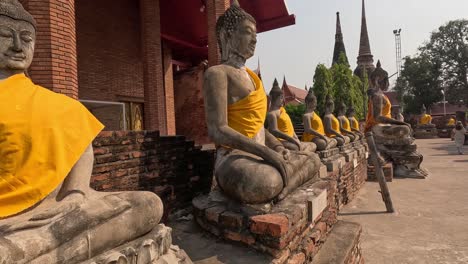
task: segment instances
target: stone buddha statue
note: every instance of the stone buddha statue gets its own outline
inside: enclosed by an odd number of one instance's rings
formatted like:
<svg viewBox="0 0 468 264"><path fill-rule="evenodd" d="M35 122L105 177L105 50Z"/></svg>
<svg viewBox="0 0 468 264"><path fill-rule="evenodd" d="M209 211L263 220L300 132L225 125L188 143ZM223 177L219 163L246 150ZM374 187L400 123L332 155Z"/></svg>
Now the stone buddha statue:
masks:
<svg viewBox="0 0 468 264"><path fill-rule="evenodd" d="M337 119L339 120L340 124L340 132L344 135L348 136L349 137L351 142L353 142L360 139L359 135L354 133L352 130L351 126L350 121L345 115L346 111L346 106L343 102L338 105L337 112Z"/></svg>
<svg viewBox="0 0 468 264"><path fill-rule="evenodd" d="M429 114L427 114L427 110L425 105L423 104L422 108L421 109L421 115L418 121L418 123L417 127L420 128L424 129L427 128L435 128L435 124L432 124L432 116Z"/></svg>
<svg viewBox="0 0 468 264"><path fill-rule="evenodd" d="M349 107L347 111L347 119L348 119L350 123L351 131L352 131L359 136L360 139L363 139L364 137L363 133L361 132L358 120L355 117L355 110L353 107Z"/></svg>
<svg viewBox="0 0 468 264"><path fill-rule="evenodd" d="M324 129L327 136L336 139L337 143L337 146L341 146L345 144L350 142L350 137L347 136L342 134L340 125L340 121L337 119L333 113L334 109L334 102L331 96L327 95L326 99L325 108L324 121Z"/></svg>
<svg viewBox="0 0 468 264"><path fill-rule="evenodd" d="M302 142L301 143L294 130L293 124L288 114L283 106L284 98L283 93L278 83L277 79L275 78L273 86L270 92L270 108L267 117L268 131L273 135L283 144L286 149L299 151L300 150L306 151L315 152L316 148L315 144L311 142Z"/></svg>
<svg viewBox="0 0 468 264"><path fill-rule="evenodd" d="M322 151L326 149L332 148L336 147L337 143L336 139L327 137L325 134L324 126L322 120L319 115L315 111L317 104L317 99L313 92L312 88L310 88L307 95L305 99L306 108L305 113L303 116L304 132L302 139L305 142L312 142L316 144L317 150Z"/></svg>
<svg viewBox="0 0 468 264"><path fill-rule="evenodd" d="M369 99L368 112L366 120L366 132L371 131L374 133L374 138L379 150L384 157L393 163L394 167L394 175L404 177L427 177L427 172L420 167L423 156L416 151L417 147L412 136L412 131L411 126L407 123L393 119L391 116L391 104L389 98L383 93L389 88L388 76L388 72L383 69L379 60L376 69L370 74L370 83L372 91L369 94Z"/></svg>
<svg viewBox="0 0 468 264"><path fill-rule="evenodd" d="M320 163L319 157L315 153L290 151L273 135L263 128L267 114L267 97L261 81L256 74L245 66L245 62L254 55L257 40L256 35L256 23L253 17L241 8L235 0L217 22L216 31L222 59L221 64L210 68L205 72L204 87L204 93L205 109L209 135L217 147L217 155L215 165L215 176L221 190L229 197L246 204L255 204L266 203L284 198L302 184L316 178Z"/></svg>
<svg viewBox="0 0 468 264"><path fill-rule="evenodd" d="M394 115L394 119L398 121L404 122L404 117L401 111L401 107L397 106L396 108L395 106Z"/></svg>
<svg viewBox="0 0 468 264"><path fill-rule="evenodd" d="M80 263L147 234L156 227L163 213L163 205L158 196L149 192L96 192L89 187L94 158L91 143L94 138L103 128L102 124L80 103L64 95L57 94L34 84L25 74L33 59L36 36L36 22L17 0L1 0L0 5L0 190L0 264L41 263ZM142 258L140 263L150 263L151 259L146 262Z"/></svg>
<svg viewBox="0 0 468 264"><path fill-rule="evenodd" d="M447 122L447 126L450 127L455 127L456 123L456 117L453 115L452 115Z"/></svg>

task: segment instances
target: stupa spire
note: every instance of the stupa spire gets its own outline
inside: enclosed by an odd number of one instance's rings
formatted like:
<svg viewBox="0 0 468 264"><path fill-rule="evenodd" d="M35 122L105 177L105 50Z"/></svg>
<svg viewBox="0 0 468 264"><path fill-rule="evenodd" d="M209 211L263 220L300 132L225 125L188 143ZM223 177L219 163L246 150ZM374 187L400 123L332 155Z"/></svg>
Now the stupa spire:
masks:
<svg viewBox="0 0 468 264"><path fill-rule="evenodd" d="M375 69L373 57L371 50L369 38L368 33L366 13L365 4L365 0L362 0L362 7L361 28L360 43L359 47L359 51L357 59L357 67L354 73L362 78L364 69L367 71L368 75Z"/></svg>
<svg viewBox="0 0 468 264"><path fill-rule="evenodd" d="M332 64L338 63L339 61L340 54L342 53L345 55L346 59L346 63L350 64L349 63L346 53L345 44L344 45L343 35L341 27L340 14L338 11L336 14L336 26L335 43L333 55L333 59Z"/></svg>

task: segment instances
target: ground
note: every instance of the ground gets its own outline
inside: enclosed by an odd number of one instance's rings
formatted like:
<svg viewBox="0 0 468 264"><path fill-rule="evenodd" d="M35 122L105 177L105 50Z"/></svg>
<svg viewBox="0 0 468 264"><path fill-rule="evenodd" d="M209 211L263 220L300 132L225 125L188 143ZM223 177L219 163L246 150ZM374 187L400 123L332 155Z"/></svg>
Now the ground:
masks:
<svg viewBox="0 0 468 264"><path fill-rule="evenodd" d="M424 180L412 179L395 179L389 186L396 214L377 213L386 210L379 191L378 183L367 182L356 199L344 208L340 213L342 219L358 222L363 226L362 247L366 263L394 264L468 263L468 155L456 155L456 149L454 143L448 139L422 139L417 141L418 148L424 156L423 166L430 171L430 177ZM465 154L468 150L466 145Z"/></svg>
<svg viewBox="0 0 468 264"><path fill-rule="evenodd" d="M341 210L340 219L358 222L363 226L362 244L364 257L367 264L420 264L468 263L468 146L465 146L466 156L457 155L454 143L448 139L426 139L417 141L418 147L424 157L423 165L430 171L430 177L424 180L418 179L394 179L389 186L396 213L392 214L384 213L385 207L380 195L378 183L367 182L355 200ZM204 232L191 221L180 221L170 224L174 229L173 238L175 243L185 250L196 264L241 263L269 263L265 257L252 250L245 247L223 242Z"/></svg>

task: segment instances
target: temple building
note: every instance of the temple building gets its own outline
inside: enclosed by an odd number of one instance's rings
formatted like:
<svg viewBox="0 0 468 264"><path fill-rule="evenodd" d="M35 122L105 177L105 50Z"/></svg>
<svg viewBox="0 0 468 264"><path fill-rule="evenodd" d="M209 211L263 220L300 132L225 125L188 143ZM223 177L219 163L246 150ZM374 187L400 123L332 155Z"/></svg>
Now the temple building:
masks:
<svg viewBox="0 0 468 264"><path fill-rule="evenodd" d="M36 55L29 73L35 83L80 100L85 105L105 124L107 130L157 130L162 135L184 135L200 144L207 142L207 137L201 90L204 71L208 66L218 64L220 59L215 32L216 19L230 6L230 0L185 0L171 1L149 0L107 0L91 1L69 0L19 0L38 22L37 34ZM242 7L256 18L258 32L263 32L295 24L295 16L289 13L284 0L239 0Z"/></svg>
<svg viewBox="0 0 468 264"><path fill-rule="evenodd" d="M357 59L357 66L355 70L354 69L354 74L358 76L362 79L364 75L363 72L366 71L368 76L370 76L370 73L375 69L373 57L371 50L368 33L366 16L365 7L365 0L362 0L362 10L361 27L360 40L359 51Z"/></svg>
<svg viewBox="0 0 468 264"><path fill-rule="evenodd" d="M338 63L340 55L343 53L346 57L346 61L349 65L349 62L346 54L346 50L344 42L340 19L340 14L338 11L336 14L337 18L336 23L335 45L334 47L333 58L332 64Z"/></svg>
<svg viewBox="0 0 468 264"><path fill-rule="evenodd" d="M290 104L295 105L303 104L305 103L305 99L307 95L307 90L301 89L294 86L290 85L286 82L286 77L283 78L283 83L281 88L283 92L284 98L284 104L286 105Z"/></svg>

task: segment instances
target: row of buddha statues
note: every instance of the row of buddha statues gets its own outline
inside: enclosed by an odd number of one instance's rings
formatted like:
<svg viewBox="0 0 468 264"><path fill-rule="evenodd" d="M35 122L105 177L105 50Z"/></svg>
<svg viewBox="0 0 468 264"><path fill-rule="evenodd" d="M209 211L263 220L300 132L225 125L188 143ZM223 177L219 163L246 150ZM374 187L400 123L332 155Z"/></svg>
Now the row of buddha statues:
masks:
<svg viewBox="0 0 468 264"><path fill-rule="evenodd" d="M1 0L0 5L0 239L0 263L81 263L141 237L155 229L163 215L163 204L156 194L149 192L97 192L89 187L94 161L92 142L104 126L81 104L75 100L34 84L27 74L34 55L37 23L17 0ZM350 111L349 124L344 115L345 107L340 105L338 118L333 115L334 102L328 97L323 123L315 112L316 98L310 92L306 101L307 109L304 119L306 142L300 142L295 135L280 103L282 99L276 88L272 91L273 101L269 114L267 108L267 97L261 80L254 72L245 67L245 62L254 55L257 41L256 21L235 1L217 21L216 32L222 60L220 65L211 67L205 72L203 94L209 135L217 147L214 174L220 188L227 196L244 204L258 204L281 200L303 184L316 178L321 162L316 151L342 145L363 137ZM373 131L377 142L386 148L389 142L401 149L380 149L394 162L402 159L397 156L409 157L406 162L397 163L409 173L417 173L422 157L413 148L409 124L390 118L390 103L382 91L388 88L388 74L379 65L370 77L373 90L369 103L366 131ZM271 121L269 130L264 125L267 117ZM285 125L288 129L280 130Z"/></svg>

